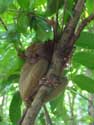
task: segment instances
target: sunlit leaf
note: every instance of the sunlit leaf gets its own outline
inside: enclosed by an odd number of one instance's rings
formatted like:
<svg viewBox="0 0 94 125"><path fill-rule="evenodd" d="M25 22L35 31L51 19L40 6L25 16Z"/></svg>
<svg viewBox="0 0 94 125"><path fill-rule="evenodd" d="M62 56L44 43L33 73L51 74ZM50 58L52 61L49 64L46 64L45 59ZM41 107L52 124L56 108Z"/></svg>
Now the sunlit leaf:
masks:
<svg viewBox="0 0 94 125"><path fill-rule="evenodd" d="M74 61L83 65L91 69L94 69L94 58L93 60L94 56L94 52L80 52L76 53L73 57L73 61Z"/></svg>
<svg viewBox="0 0 94 125"><path fill-rule="evenodd" d="M63 91L60 95L52 100L51 101L50 103L52 112L58 114L55 112L61 113L57 111L61 111L62 110L58 110L63 106L64 97L64 93Z"/></svg>
<svg viewBox="0 0 94 125"><path fill-rule="evenodd" d="M37 8L37 7L45 4L46 2L46 0L32 0L31 3L31 8Z"/></svg>
<svg viewBox="0 0 94 125"><path fill-rule="evenodd" d="M94 33L86 32L82 32L79 38L76 43L76 45L81 47L90 49L94 49Z"/></svg>
<svg viewBox="0 0 94 125"><path fill-rule="evenodd" d="M94 12L94 0L86 0L86 6L90 15L92 13Z"/></svg>
<svg viewBox="0 0 94 125"><path fill-rule="evenodd" d="M5 47L1 54L3 54L1 59L0 62L0 76L2 81L3 79L3 84L2 82L3 86L5 82L6 86L8 84L12 84L10 83L14 81L12 81L12 76L16 77L14 79L15 82L15 79L17 83L17 77L14 75L17 75L18 77L19 73L19 72L24 62L24 61L18 58L14 49L11 49L11 46L8 47L8 45L6 49ZM10 79L11 77L11 81Z"/></svg>
<svg viewBox="0 0 94 125"><path fill-rule="evenodd" d="M0 0L0 13L2 13L6 11L8 7L8 6L12 4L13 0Z"/></svg>
<svg viewBox="0 0 94 125"><path fill-rule="evenodd" d="M63 9L65 9L64 12L65 10L64 15L64 20L63 18L65 25L69 17L72 17L73 15L72 11L73 5L74 0L69 0L67 1L66 2L66 8Z"/></svg>
<svg viewBox="0 0 94 125"><path fill-rule="evenodd" d="M53 35L53 33L51 27L52 26L49 26L47 22L46 22L41 18L36 18L33 24L33 28L35 29L36 33L36 39L39 41L47 41L48 39L52 39Z"/></svg>
<svg viewBox="0 0 94 125"><path fill-rule="evenodd" d="M47 9L46 13L49 15L52 15L53 14L59 9L63 6L64 0L54 0L56 1L52 0L47 0Z"/></svg>
<svg viewBox="0 0 94 125"><path fill-rule="evenodd" d="M28 17L24 14L20 14L17 20L17 31L22 33L26 32L29 25Z"/></svg>
<svg viewBox="0 0 94 125"><path fill-rule="evenodd" d="M17 26L15 24L11 24L8 26L7 37L7 41L14 43L15 42L19 40L20 36L20 35L17 31Z"/></svg>
<svg viewBox="0 0 94 125"><path fill-rule="evenodd" d="M94 93L94 80L93 80L90 78L83 75L76 75L78 76L74 76L72 79L74 83L75 82L82 90L86 90L86 91Z"/></svg>
<svg viewBox="0 0 94 125"><path fill-rule="evenodd" d="M18 3L22 8L27 9L29 8L30 0L17 0Z"/></svg>

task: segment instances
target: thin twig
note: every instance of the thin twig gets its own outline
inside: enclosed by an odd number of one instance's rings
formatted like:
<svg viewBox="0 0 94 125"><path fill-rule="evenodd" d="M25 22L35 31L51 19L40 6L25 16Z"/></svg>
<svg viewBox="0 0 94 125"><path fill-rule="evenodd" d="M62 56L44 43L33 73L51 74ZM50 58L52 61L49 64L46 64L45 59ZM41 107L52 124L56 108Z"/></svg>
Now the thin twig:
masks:
<svg viewBox="0 0 94 125"><path fill-rule="evenodd" d="M74 105L75 99L75 95L72 96L72 99L69 93L68 94L69 104L70 108L71 118L70 117L71 121L71 124L74 125L74 121L75 117L74 116Z"/></svg>
<svg viewBox="0 0 94 125"><path fill-rule="evenodd" d="M70 89L69 87L69 90L75 94L79 95L80 96L86 100L92 103L91 100L90 100L85 96L84 96L80 93L74 90L75 89Z"/></svg>
<svg viewBox="0 0 94 125"><path fill-rule="evenodd" d="M8 30L8 29L2 18L0 16L0 21L6 31Z"/></svg>
<svg viewBox="0 0 94 125"><path fill-rule="evenodd" d="M46 106L44 105L43 107L45 112L44 116L45 114L45 117L46 125L52 125L52 121L50 117L49 113Z"/></svg>
<svg viewBox="0 0 94 125"><path fill-rule="evenodd" d="M64 7L63 11L62 24L62 31L64 27L64 19L66 11L67 5L67 0L64 0L64 5L63 9Z"/></svg>

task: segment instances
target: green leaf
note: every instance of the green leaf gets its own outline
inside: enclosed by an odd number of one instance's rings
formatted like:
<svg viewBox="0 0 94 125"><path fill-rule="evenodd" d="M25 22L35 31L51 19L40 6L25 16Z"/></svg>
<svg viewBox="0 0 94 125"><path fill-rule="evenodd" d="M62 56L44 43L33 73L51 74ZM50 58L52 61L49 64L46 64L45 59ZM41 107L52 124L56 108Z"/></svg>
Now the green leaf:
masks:
<svg viewBox="0 0 94 125"><path fill-rule="evenodd" d="M19 75L18 74L15 74L11 75L7 78L4 77L2 81L0 83L0 90L1 94L4 94L5 90L6 92L10 90L10 85L14 84L12 83L17 83L19 79ZM0 75L0 77L1 77L1 76Z"/></svg>
<svg viewBox="0 0 94 125"><path fill-rule="evenodd" d="M18 82L19 78L19 74L13 74L9 76L7 80L7 81L11 83L16 82Z"/></svg>
<svg viewBox="0 0 94 125"><path fill-rule="evenodd" d="M0 125L4 125L9 123L4 122L0 122Z"/></svg>
<svg viewBox="0 0 94 125"><path fill-rule="evenodd" d="M90 14L94 12L94 0L86 0L86 7L88 11L89 15Z"/></svg>
<svg viewBox="0 0 94 125"><path fill-rule="evenodd" d="M0 13L2 13L6 11L7 7L7 3L5 3L4 5L3 0L0 0Z"/></svg>
<svg viewBox="0 0 94 125"><path fill-rule="evenodd" d="M0 35L0 40L5 40L6 39L8 35L7 32L1 32Z"/></svg>
<svg viewBox="0 0 94 125"><path fill-rule="evenodd" d="M6 48L4 45L3 52L1 48L0 49L1 58L0 59L1 59L0 62L0 80L2 80L1 83L3 86L0 86L0 90L5 87L9 84L11 84L11 82L15 82L16 81L17 82L19 76L19 72L24 62L22 61L24 60L19 59L17 56L15 50L11 47L13 46L8 45Z"/></svg>
<svg viewBox="0 0 94 125"><path fill-rule="evenodd" d="M60 115L61 112L61 110L60 110L63 105L64 97L64 92L66 91L63 92L58 96L52 100L51 99L50 104L52 112L58 114L56 113L57 111ZM58 112L59 110L60 112Z"/></svg>
<svg viewBox="0 0 94 125"><path fill-rule="evenodd" d="M36 39L39 41L46 41L50 39L51 39L52 35L52 32L48 32L44 31L45 30L40 27L41 28L37 29L36 34Z"/></svg>
<svg viewBox="0 0 94 125"><path fill-rule="evenodd" d="M36 39L39 41L45 41L49 39L52 39L53 35L53 33L51 29L51 26L48 25L46 21L44 21L44 18L43 20L40 16L39 18L35 18L33 22L32 21L33 25L31 24L34 29L36 32Z"/></svg>
<svg viewBox="0 0 94 125"><path fill-rule="evenodd" d="M80 52L76 53L73 57L73 61L81 64L91 69L94 69L94 52Z"/></svg>
<svg viewBox="0 0 94 125"><path fill-rule="evenodd" d="M18 91L14 93L16 94L14 94L10 105L9 112L10 120L12 121L13 125L17 125L18 122L21 116L21 108L22 100L21 100L19 92Z"/></svg>
<svg viewBox="0 0 94 125"><path fill-rule="evenodd" d="M58 9L59 9L63 6L64 0L54 0L56 1L52 0L47 0L47 9L46 13L50 16L55 13L56 13L57 9ZM57 4L58 4L58 8L57 8Z"/></svg>
<svg viewBox="0 0 94 125"><path fill-rule="evenodd" d="M29 8L30 0L17 0L18 4L24 9L28 9Z"/></svg>
<svg viewBox="0 0 94 125"><path fill-rule="evenodd" d="M23 33L25 33L27 30L28 25L29 27L29 22L28 17L24 14L20 14L17 20L17 31Z"/></svg>
<svg viewBox="0 0 94 125"><path fill-rule="evenodd" d="M81 47L90 49L94 49L94 33L86 32L82 32L79 38L76 43L76 45Z"/></svg>
<svg viewBox="0 0 94 125"><path fill-rule="evenodd" d="M66 7L64 11L65 11L64 18L64 24L65 22L65 25L68 20L68 18L73 16L72 12L73 4L74 0L70 0L66 1L67 3Z"/></svg>
<svg viewBox="0 0 94 125"><path fill-rule="evenodd" d="M0 13L2 13L6 11L9 5L11 5L13 2L13 0L0 0Z"/></svg>
<svg viewBox="0 0 94 125"><path fill-rule="evenodd" d="M34 0L36 5L38 5L35 7L40 6L46 3L46 0Z"/></svg>
<svg viewBox="0 0 94 125"><path fill-rule="evenodd" d="M38 118L40 122L40 125L45 125L44 113L42 112L41 112ZM47 106L46 108L48 109ZM36 122L36 124L37 124L37 123Z"/></svg>
<svg viewBox="0 0 94 125"><path fill-rule="evenodd" d="M85 90L89 92L94 93L94 80L90 79L90 78L83 75L78 75L72 78L73 82L74 82L83 90Z"/></svg>
<svg viewBox="0 0 94 125"><path fill-rule="evenodd" d="M30 5L31 10L33 8L38 8L38 6L44 5L46 2L46 0L31 0Z"/></svg>
<svg viewBox="0 0 94 125"><path fill-rule="evenodd" d="M65 124L66 125L67 125L68 121L67 123L67 119L69 119L69 117L67 113L68 112L66 107L64 106L66 105L64 101L63 100L62 112L61 119L63 119ZM61 109L62 108L58 109L61 110ZM62 118L62 116L63 116L63 117Z"/></svg>
<svg viewBox="0 0 94 125"><path fill-rule="evenodd" d="M11 24L8 26L7 37L7 41L11 42L12 43L17 42L15 41L19 41L20 35L17 31L17 26L15 24Z"/></svg>

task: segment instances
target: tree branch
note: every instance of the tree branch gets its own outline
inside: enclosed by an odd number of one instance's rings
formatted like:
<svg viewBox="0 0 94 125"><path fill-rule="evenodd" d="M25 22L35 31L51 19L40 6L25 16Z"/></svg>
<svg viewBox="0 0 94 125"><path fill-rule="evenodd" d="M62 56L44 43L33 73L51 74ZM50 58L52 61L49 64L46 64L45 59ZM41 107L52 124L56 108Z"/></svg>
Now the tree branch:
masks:
<svg viewBox="0 0 94 125"><path fill-rule="evenodd" d="M93 20L94 20L94 13L92 14L83 20L78 28L76 33L75 34L76 40L80 35L80 34L82 31L88 24L89 23Z"/></svg>
<svg viewBox="0 0 94 125"><path fill-rule="evenodd" d="M69 44L69 41L73 35L78 22L83 9L85 0L77 0L77 4L76 2L73 12L74 13L72 17L71 16L63 32L60 42L60 44L59 44L62 49L65 45L66 43L67 45L67 41Z"/></svg>
<svg viewBox="0 0 94 125"><path fill-rule="evenodd" d="M38 93L35 98L32 104L32 105L28 110L25 118L22 124L23 125L34 125L35 117L36 119L37 114L42 106L43 104L43 97L44 99L46 95L49 91L51 89L45 86L43 86L39 89Z"/></svg>
<svg viewBox="0 0 94 125"><path fill-rule="evenodd" d="M44 115L45 115L45 119L46 125L52 125L52 121L50 117L49 112L48 113L47 109L45 105L43 107L45 112Z"/></svg>

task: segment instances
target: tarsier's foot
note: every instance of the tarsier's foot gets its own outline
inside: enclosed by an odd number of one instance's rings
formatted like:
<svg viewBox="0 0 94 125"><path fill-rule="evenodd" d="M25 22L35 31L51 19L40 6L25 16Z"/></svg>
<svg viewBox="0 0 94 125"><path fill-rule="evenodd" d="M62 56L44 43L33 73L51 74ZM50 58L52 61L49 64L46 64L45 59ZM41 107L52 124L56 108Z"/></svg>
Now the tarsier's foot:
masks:
<svg viewBox="0 0 94 125"><path fill-rule="evenodd" d="M60 83L60 79L59 76L54 75L50 75L50 77L43 77L39 82L40 85L44 85L50 87L56 88Z"/></svg>

